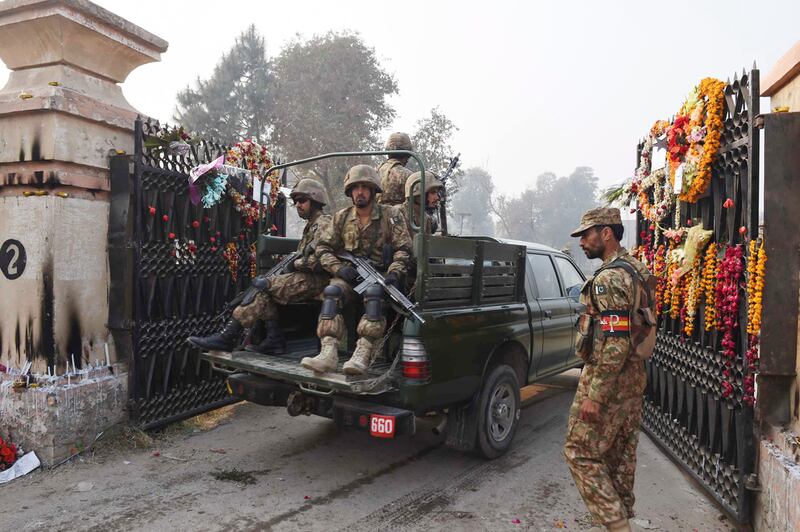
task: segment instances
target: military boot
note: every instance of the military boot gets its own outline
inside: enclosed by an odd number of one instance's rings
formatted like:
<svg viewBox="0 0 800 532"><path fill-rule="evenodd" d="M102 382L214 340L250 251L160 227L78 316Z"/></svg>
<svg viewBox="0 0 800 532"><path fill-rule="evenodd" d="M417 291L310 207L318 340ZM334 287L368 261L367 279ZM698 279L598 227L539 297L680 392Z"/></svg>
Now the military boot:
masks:
<svg viewBox="0 0 800 532"><path fill-rule="evenodd" d="M343 366L344 373L350 375L361 375L365 373L370 366L375 350L375 345L371 340L365 337L360 337L357 342L352 356Z"/></svg>
<svg viewBox="0 0 800 532"><path fill-rule="evenodd" d="M264 354L270 354L279 355L284 353L286 349L286 340L282 330L279 326L277 320L265 320L266 330L266 336L258 345L250 345L245 348L248 351Z"/></svg>
<svg viewBox="0 0 800 532"><path fill-rule="evenodd" d="M241 324L238 320L231 318L226 324L224 328L221 332L206 337L190 336L187 341L203 350L210 351L215 350L229 352L236 346L243 328Z"/></svg>
<svg viewBox="0 0 800 532"><path fill-rule="evenodd" d="M335 372L338 366L338 339L330 336L326 336L321 339L321 351L316 357L304 357L301 361L301 366L307 369L320 373L324 373Z"/></svg>

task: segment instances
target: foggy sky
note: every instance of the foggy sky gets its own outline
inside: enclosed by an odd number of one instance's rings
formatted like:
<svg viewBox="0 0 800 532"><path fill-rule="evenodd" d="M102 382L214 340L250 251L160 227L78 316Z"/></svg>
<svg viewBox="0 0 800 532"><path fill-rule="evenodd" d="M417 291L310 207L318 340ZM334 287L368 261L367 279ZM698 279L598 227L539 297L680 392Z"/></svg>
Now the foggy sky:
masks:
<svg viewBox="0 0 800 532"><path fill-rule="evenodd" d="M633 1L485 2L432 0L383 3L356 0L271 2L153 1L96 0L98 4L170 42L161 62L137 68L122 87L128 100L138 111L171 123L176 93L197 77L205 78L251 21L266 38L268 53L274 56L290 38L346 29L358 31L368 45L374 47L383 66L397 78L401 92L390 100L399 113L394 124L387 124L387 130L409 130L436 105L460 128L452 141L465 166L480 165L489 170L501 192L515 194L547 170L564 176L577 166L593 166L604 187L632 175L636 142L656 119L667 119L678 110L687 92L706 75L725 79L757 62L763 76L799 38L800 1L692 1L654 2ZM8 71L0 66L0 85L5 83Z"/></svg>

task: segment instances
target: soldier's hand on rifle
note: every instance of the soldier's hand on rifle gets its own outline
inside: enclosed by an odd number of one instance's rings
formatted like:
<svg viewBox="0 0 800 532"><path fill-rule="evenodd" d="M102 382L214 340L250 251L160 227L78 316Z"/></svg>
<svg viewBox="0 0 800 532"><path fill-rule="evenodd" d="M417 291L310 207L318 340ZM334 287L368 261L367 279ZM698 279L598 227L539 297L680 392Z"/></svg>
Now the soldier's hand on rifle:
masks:
<svg viewBox="0 0 800 532"><path fill-rule="evenodd" d="M392 286L397 289L401 288L400 287L400 282L398 277L395 272L389 272L384 278L386 284Z"/></svg>
<svg viewBox="0 0 800 532"><path fill-rule="evenodd" d="M358 275L357 270L353 267L349 265L346 265L338 269L335 276L345 281L351 285L355 285L357 281Z"/></svg>
<svg viewBox="0 0 800 532"><path fill-rule="evenodd" d="M284 268L282 273L292 273L297 271L297 267L296 262L301 259L296 259L296 260L288 262Z"/></svg>

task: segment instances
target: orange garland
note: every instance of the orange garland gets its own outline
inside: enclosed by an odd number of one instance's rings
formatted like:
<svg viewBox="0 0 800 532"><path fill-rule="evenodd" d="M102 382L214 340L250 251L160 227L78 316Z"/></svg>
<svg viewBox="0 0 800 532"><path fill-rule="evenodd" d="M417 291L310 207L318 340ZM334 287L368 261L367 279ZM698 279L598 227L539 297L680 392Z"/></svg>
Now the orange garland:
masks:
<svg viewBox="0 0 800 532"><path fill-rule="evenodd" d="M705 322L704 327L706 331L711 331L716 325L716 319L715 296L717 277L717 244L711 243L706 251L703 268L701 284L701 291L704 295L705 310Z"/></svg>
<svg viewBox="0 0 800 532"><path fill-rule="evenodd" d="M686 192L679 194L680 200L690 203L696 203L707 191L711 181L713 164L716 160L720 147L720 141L724 125L723 121L724 109L724 94L726 83L714 78L705 78L700 83L698 91L698 99L707 98L707 104L705 124L706 130L706 135L704 140L702 157L695 176ZM695 142L689 150L696 150Z"/></svg>
<svg viewBox="0 0 800 532"><path fill-rule="evenodd" d="M695 317L699 303L699 299L698 295L701 293L702 269L700 265L701 253L696 253L691 272L686 275L690 275L690 280L685 284L687 285L685 302L686 310L686 317L684 325L684 331L687 337L691 338L694 330Z"/></svg>
<svg viewBox="0 0 800 532"><path fill-rule="evenodd" d="M749 243L749 249L747 270L748 274L747 283L748 309L748 323L747 330L748 334L755 335L759 334L761 326L761 320L763 297L765 266L767 258L763 243L759 246L756 240Z"/></svg>

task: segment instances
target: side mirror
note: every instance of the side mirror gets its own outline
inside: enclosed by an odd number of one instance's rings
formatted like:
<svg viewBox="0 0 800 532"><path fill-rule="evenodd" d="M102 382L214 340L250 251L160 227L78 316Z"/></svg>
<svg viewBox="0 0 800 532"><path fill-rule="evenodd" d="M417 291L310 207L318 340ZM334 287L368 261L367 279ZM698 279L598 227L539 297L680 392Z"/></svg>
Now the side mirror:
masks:
<svg viewBox="0 0 800 532"><path fill-rule="evenodd" d="M577 302L579 301L581 289L581 285L579 283L568 288L567 293L568 296Z"/></svg>

